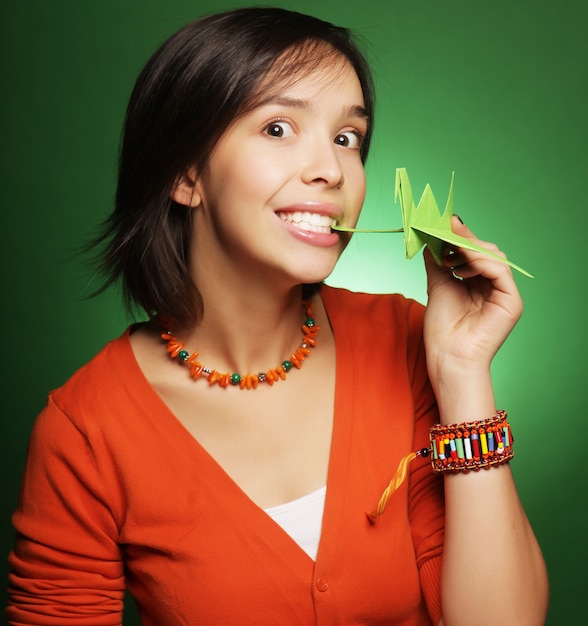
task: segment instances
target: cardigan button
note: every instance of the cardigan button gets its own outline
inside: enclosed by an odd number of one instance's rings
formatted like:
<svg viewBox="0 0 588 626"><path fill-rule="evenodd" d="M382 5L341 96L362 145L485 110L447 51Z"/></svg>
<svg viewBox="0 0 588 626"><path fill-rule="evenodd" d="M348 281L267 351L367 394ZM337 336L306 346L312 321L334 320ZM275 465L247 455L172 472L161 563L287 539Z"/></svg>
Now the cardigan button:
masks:
<svg viewBox="0 0 588 626"><path fill-rule="evenodd" d="M326 591L328 589L329 585L325 578L321 577L319 577L316 582L317 589L322 592Z"/></svg>

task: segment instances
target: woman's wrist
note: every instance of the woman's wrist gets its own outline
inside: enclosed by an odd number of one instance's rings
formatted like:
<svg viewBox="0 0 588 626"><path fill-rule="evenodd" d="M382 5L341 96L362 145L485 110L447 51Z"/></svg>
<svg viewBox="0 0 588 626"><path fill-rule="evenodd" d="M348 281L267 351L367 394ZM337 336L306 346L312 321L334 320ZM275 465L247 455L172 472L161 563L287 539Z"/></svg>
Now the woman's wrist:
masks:
<svg viewBox="0 0 588 626"><path fill-rule="evenodd" d="M430 372L430 378L438 405L441 423L445 424L457 422L485 419L493 415L496 411L495 401L489 366L476 368L465 364L461 367L456 367L454 363L451 367L436 368L436 372Z"/></svg>

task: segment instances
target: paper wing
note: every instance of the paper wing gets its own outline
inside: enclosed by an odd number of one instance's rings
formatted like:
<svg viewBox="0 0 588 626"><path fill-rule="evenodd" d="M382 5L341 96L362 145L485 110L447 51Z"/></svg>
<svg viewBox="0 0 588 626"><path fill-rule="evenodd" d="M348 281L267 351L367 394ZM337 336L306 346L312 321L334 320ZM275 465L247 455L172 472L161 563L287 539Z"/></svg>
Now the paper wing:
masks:
<svg viewBox="0 0 588 626"><path fill-rule="evenodd" d="M454 234L451 227L451 217L453 213L453 195L454 173L452 175L449 193L444 212L441 214L430 186L427 183L417 207L415 207L412 191L407 173L405 168L398 168L396 172L395 199L400 199L404 236L406 257L410 260L424 245L428 246L437 262L441 264L441 257L446 243L465 249L482 253L507 264L532 279L532 275L519 266L499 255L494 253L471 242L467 239Z"/></svg>
<svg viewBox="0 0 588 626"><path fill-rule="evenodd" d="M469 240L453 233L448 233L447 231L428 228L426 229L420 229L423 238L427 239L426 243L429 247L439 262L439 259L433 251L434 248L442 250L445 242L460 248L482 253L507 264L514 269L531 278L534 277L521 267L517 265L505 258L493 252L474 244Z"/></svg>

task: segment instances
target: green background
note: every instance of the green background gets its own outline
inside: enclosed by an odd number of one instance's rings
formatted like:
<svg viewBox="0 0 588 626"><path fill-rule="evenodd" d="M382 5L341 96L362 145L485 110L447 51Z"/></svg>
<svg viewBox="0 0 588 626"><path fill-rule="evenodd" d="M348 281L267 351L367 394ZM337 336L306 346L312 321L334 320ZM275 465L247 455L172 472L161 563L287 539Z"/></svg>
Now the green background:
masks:
<svg viewBox="0 0 588 626"><path fill-rule="evenodd" d="M585 624L588 549L584 538L588 523L584 462L586 402L587 346L583 249L588 228L586 196L588 177L588 38L584 35L588 16L585 1L496 0L308 1L267 3L307 12L350 27L366 39L377 81L379 98L374 147L368 165L369 190L361 226L400 226L400 213L393 201L394 168L407 166L416 196L428 181L443 207L452 170L456 172L455 210L481 238L497 242L511 257L537 278L516 277L526 303L526 313L493 364L499 408L508 409L517 441L513 466L520 493L544 551L551 578L550 626ZM3 359L1 546L2 562L13 541L9 515L15 505L29 431L49 389L59 385L110 338L121 333L128 321L113 292L88 301L92 279L77 252L112 206L118 142L125 106L135 76L154 48L171 32L202 13L249 4L245 2L170 0L22 0L2 7L2 135L1 236ZM356 235L330 282L367 291L400 291L424 302L425 285L421 259L404 260L401 235ZM480 554L472 554L472 568L506 556L490 537L480 537ZM132 608L127 610L126 624L137 624ZM501 624L501 601L497 598L497 624Z"/></svg>

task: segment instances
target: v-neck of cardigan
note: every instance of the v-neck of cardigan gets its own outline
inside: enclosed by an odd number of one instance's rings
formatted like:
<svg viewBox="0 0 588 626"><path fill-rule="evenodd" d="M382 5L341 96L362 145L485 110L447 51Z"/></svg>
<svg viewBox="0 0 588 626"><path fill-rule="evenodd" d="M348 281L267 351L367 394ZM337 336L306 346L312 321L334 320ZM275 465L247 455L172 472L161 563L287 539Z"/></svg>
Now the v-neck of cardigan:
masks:
<svg viewBox="0 0 588 626"><path fill-rule="evenodd" d="M134 355L130 342L130 331L126 336L126 370L129 374L128 362L132 362L137 375L135 382L142 390L139 401L147 410L160 412L169 422L176 435L195 450L194 461L205 465L205 471L214 477L213 483L226 492L230 507L241 518L248 517L260 528L270 541L281 544L284 550L288 550L292 559L296 558L301 569L306 569L311 565L332 560L338 551L345 509L349 462L350 444L352 440L354 372L350 331L340 313L340 308L335 291L325 285L320 292L336 340L336 372L333 425L329 456L326 496L321 534L316 562L302 549L290 535L259 506L255 503L222 466L187 429L158 394L144 375ZM325 534L325 527L330 531Z"/></svg>

